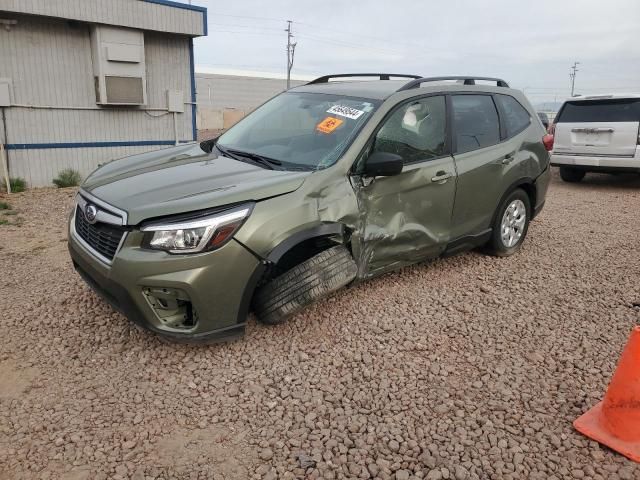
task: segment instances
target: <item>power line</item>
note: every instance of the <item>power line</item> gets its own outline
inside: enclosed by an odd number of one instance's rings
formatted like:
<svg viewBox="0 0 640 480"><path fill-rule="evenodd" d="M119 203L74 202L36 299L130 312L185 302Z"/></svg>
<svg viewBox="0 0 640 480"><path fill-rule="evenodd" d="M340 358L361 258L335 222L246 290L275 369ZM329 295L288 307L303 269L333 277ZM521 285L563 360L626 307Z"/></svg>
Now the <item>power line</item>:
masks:
<svg viewBox="0 0 640 480"><path fill-rule="evenodd" d="M242 18L248 19L261 20L279 22L283 22L284 20L280 18L267 17L255 16L237 15L216 13L215 16L218 17Z"/></svg>
<svg viewBox="0 0 640 480"><path fill-rule="evenodd" d="M258 29L262 30L281 31L281 29L280 28L272 27L258 27L251 25L234 24L220 23L210 23L207 25L212 25L226 27L232 27L236 28L237 27L241 28Z"/></svg>
<svg viewBox="0 0 640 480"><path fill-rule="evenodd" d="M369 39L377 41L387 45L394 45L406 49L407 47L412 48L417 48L423 51L440 51L437 49L426 46L423 44L411 42L390 42L388 38L384 38L380 37L357 33L349 33L339 30L320 26L304 22L296 22L297 24L302 25L315 30L333 33L343 36L361 39Z"/></svg>
<svg viewBox="0 0 640 480"><path fill-rule="evenodd" d="M208 33L210 34L208 35L219 33L229 33L233 34L250 35L267 35L278 36L282 35L280 33L270 32L257 32L243 31L221 30L216 30Z"/></svg>
<svg viewBox="0 0 640 480"><path fill-rule="evenodd" d="M358 49L376 52L380 53L393 54L400 54L401 52L391 50L387 50L379 49L364 45L348 42L341 41L325 37L318 36L309 34L299 34L297 37L323 43L350 48Z"/></svg>

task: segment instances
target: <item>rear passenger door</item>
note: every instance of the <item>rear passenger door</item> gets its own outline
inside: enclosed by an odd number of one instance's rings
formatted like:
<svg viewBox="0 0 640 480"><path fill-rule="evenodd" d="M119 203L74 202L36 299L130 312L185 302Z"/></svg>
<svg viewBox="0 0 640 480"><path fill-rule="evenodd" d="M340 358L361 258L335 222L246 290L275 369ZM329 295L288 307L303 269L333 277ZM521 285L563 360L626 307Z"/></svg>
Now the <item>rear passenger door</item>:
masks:
<svg viewBox="0 0 640 480"><path fill-rule="evenodd" d="M511 184L522 176L522 164L525 159L520 147L524 140L524 132L532 122L528 111L511 96L503 95L460 93L451 96L454 158L458 177L456 196L452 220L452 238L456 239L468 235L474 235L482 233L489 229L494 214L502 197ZM522 136L522 141L518 141L518 136ZM503 118L498 115L499 108Z"/></svg>

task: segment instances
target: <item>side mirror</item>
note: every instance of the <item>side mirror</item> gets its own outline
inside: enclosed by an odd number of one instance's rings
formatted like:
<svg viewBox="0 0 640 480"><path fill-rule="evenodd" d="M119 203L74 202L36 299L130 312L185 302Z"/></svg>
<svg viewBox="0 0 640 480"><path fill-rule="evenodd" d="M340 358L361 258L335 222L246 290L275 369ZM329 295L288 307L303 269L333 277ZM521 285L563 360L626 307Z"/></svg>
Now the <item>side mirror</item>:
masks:
<svg viewBox="0 0 640 480"><path fill-rule="evenodd" d="M383 152L375 152L367 158L363 174L369 177L384 176L392 176L400 174L402 171L404 163L403 158L399 155L393 153Z"/></svg>

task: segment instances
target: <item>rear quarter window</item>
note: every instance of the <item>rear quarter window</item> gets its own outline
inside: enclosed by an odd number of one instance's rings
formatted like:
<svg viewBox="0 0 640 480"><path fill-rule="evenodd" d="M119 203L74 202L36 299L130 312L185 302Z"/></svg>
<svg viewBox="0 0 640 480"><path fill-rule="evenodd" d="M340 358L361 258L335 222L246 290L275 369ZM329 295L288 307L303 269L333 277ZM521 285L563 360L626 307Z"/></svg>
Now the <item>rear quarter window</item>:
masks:
<svg viewBox="0 0 640 480"><path fill-rule="evenodd" d="M531 122L531 118L529 112L514 98L508 95L497 94L495 97L497 103L500 108L506 130L507 137L511 137L519 133L528 127Z"/></svg>
<svg viewBox="0 0 640 480"><path fill-rule="evenodd" d="M606 122L635 122L640 121L640 99L622 99L620 100L601 100L579 101L570 101L565 103L557 118L556 123Z"/></svg>

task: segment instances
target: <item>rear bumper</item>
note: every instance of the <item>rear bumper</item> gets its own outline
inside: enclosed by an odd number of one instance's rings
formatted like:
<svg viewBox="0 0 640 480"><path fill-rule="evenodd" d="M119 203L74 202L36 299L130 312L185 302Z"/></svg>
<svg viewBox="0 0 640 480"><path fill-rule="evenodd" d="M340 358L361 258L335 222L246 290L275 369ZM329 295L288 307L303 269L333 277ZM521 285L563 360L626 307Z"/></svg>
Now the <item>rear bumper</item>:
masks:
<svg viewBox="0 0 640 480"><path fill-rule="evenodd" d="M636 171L640 171L640 148L637 148L634 156L624 157L619 156L615 157L603 156L574 155L560 154L551 154L551 166L568 166L589 171L613 171L617 170Z"/></svg>

